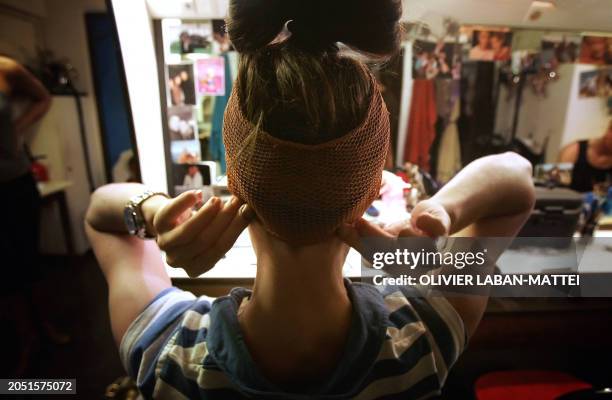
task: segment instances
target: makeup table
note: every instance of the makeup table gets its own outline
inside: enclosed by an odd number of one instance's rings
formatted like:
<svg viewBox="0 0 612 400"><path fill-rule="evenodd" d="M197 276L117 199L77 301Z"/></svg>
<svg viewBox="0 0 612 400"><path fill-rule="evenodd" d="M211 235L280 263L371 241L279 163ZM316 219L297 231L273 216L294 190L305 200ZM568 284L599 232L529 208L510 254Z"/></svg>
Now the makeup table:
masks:
<svg viewBox="0 0 612 400"><path fill-rule="evenodd" d="M228 252L212 269L197 277L191 279L183 269L170 267L166 263L166 270L175 285L198 294L206 294L212 296L226 295L231 288L238 286L252 287L256 273L256 257L250 241L248 230L245 230L239 237L234 246ZM540 273L545 272L546 268L537 269L539 264L550 265L550 257L556 257L565 262L563 251L554 252L540 251L532 249L508 249L497 263L504 274L523 273ZM586 259L587 268L579 268L579 273L592 274L609 274L612 278L612 264L608 265L598 264L592 261L593 257L607 259L609 250L598 246L585 254L592 260ZM350 249L343 270L344 276L354 280L363 277L360 254L355 249ZM595 232L594 236L598 241L602 238L609 238L612 245L612 230L600 230ZM558 269L569 268L570 266L559 265ZM529 257L525 258L525 252L529 252ZM612 258L612 252L608 255ZM373 270L373 274L379 272Z"/></svg>
<svg viewBox="0 0 612 400"><path fill-rule="evenodd" d="M256 273L256 258L247 229L239 237L235 244L219 262L210 270L196 278L190 278L183 269L170 267L166 263L166 270L175 285L195 293L205 293L212 296L228 294L229 289L237 286L252 287ZM361 277L361 255L355 250L350 248L343 270L344 277L357 278Z"/></svg>

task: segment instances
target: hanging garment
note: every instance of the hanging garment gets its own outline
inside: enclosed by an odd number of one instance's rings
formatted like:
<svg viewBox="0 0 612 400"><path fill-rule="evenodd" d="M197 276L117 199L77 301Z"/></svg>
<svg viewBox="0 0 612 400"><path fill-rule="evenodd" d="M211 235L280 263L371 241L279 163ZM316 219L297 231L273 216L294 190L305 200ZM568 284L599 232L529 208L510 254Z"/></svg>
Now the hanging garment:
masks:
<svg viewBox="0 0 612 400"><path fill-rule="evenodd" d="M429 153L431 145L435 137L435 125L437 117L436 106L434 82L432 80L416 79L413 84L413 89L412 102L408 124L407 138L404 155L405 161L417 165L427 171L429 171Z"/></svg>
<svg viewBox="0 0 612 400"><path fill-rule="evenodd" d="M211 160L219 162L220 170L220 174L225 174L226 169L225 150L222 138L223 116L232 90L233 78L231 71L231 60L227 53L222 54L224 61L225 87L225 94L222 96L216 96L213 108L212 117L212 124L211 135L209 145Z"/></svg>
<svg viewBox="0 0 612 400"><path fill-rule="evenodd" d="M436 79L434 82L435 89L436 103L436 110L438 118L441 118L445 121L444 128L450 119L453 108L454 101L455 99L453 95L455 84L459 81L454 81L450 79Z"/></svg>
<svg viewBox="0 0 612 400"><path fill-rule="evenodd" d="M449 122L441 137L437 164L437 180L441 183L446 183L462 168L461 157L461 151L458 128L456 122L460 115L460 102L458 98L454 103Z"/></svg>
<svg viewBox="0 0 612 400"><path fill-rule="evenodd" d="M429 150L430 158L429 163L430 167L429 174L433 177L437 177L437 168L439 151L442 135L448 124L448 120L438 116L436 120L435 127L435 137L430 147L430 152Z"/></svg>
<svg viewBox="0 0 612 400"><path fill-rule="evenodd" d="M489 145L492 141L491 137L494 131L495 107L495 79L496 71L494 62L475 62L471 61L462 63L461 96L462 114L458 121L459 134L462 145L462 160L466 164L484 155L493 154L497 148Z"/></svg>
<svg viewBox="0 0 612 400"><path fill-rule="evenodd" d="M460 80L444 79L441 78L434 81L436 101L436 108L437 118L435 126L436 136L430 148L430 173L433 177L437 177L437 168L440 145L443 134L451 120L451 116L455 102L457 101L460 95Z"/></svg>

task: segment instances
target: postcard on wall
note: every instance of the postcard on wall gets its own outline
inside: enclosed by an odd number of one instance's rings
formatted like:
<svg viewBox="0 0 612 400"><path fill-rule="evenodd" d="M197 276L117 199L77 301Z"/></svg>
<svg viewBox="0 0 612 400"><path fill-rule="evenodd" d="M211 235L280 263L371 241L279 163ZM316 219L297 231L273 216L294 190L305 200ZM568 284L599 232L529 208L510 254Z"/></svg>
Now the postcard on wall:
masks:
<svg viewBox="0 0 612 400"><path fill-rule="evenodd" d="M196 137L197 125L194 113L194 108L190 106L175 106L173 107L169 107L167 111L168 125L170 140L194 140Z"/></svg>
<svg viewBox="0 0 612 400"><path fill-rule="evenodd" d="M413 46L413 78L418 79L434 79L438 78L455 79L460 79L461 57L461 49L459 44L443 42L432 42L417 40Z"/></svg>
<svg viewBox="0 0 612 400"><path fill-rule="evenodd" d="M475 26L469 27L461 27L462 35L469 35L469 47L470 45L469 56L469 60L488 61L508 61L511 59L513 34L509 28L495 28Z"/></svg>
<svg viewBox="0 0 612 400"><path fill-rule="evenodd" d="M612 37L600 36L584 36L582 42L580 52L579 62L583 64L606 65L612 65Z"/></svg>
<svg viewBox="0 0 612 400"><path fill-rule="evenodd" d="M579 98L608 97L612 96L612 68L604 68L580 73L579 84Z"/></svg>
<svg viewBox="0 0 612 400"><path fill-rule="evenodd" d="M200 95L211 96L225 96L225 71L224 58L220 57L210 57L196 60L197 82L198 92Z"/></svg>
<svg viewBox="0 0 612 400"><path fill-rule="evenodd" d="M167 61L174 59L180 59L181 55L195 53L210 53L212 48L213 34L213 27L210 21L188 22L184 22L178 19L169 18L162 20L162 31L165 55Z"/></svg>
<svg viewBox="0 0 612 400"><path fill-rule="evenodd" d="M194 140L192 141L172 141L170 150L171 150L172 161L179 164L183 164L196 163L201 160L200 145L199 141Z"/></svg>
<svg viewBox="0 0 612 400"><path fill-rule="evenodd" d="M470 59L474 60L493 61L508 61L511 57L512 33L508 32L485 30L475 30L473 36L472 43L472 47L470 51Z"/></svg>
<svg viewBox="0 0 612 400"><path fill-rule="evenodd" d="M213 53L221 53L233 50L233 47L229 39L225 20L221 19L212 19L213 41Z"/></svg>
<svg viewBox="0 0 612 400"><path fill-rule="evenodd" d="M173 176L175 184L175 192L182 192L187 190L200 189L203 187L211 184L211 172L208 165L200 163L191 163L187 164L173 164Z"/></svg>
<svg viewBox="0 0 612 400"><path fill-rule="evenodd" d="M170 104L175 106L186 105L196 105L195 85L193 73L193 65L189 63L187 64L182 64L168 65L168 83Z"/></svg>

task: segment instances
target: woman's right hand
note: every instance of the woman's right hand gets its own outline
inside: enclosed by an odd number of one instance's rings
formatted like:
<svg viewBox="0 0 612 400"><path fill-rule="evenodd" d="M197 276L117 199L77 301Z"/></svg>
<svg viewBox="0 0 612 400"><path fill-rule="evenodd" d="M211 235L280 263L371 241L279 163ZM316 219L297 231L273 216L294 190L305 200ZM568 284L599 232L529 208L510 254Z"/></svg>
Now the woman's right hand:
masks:
<svg viewBox="0 0 612 400"><path fill-rule="evenodd" d="M212 197L198 211L192 211L193 206L201 201L201 191L188 191L175 198L162 203L153 213L152 223L159 248L165 252L167 264L173 267L184 269L190 277L197 277L212 268L234 244L238 237L249 224L255 215L250 207L234 196L224 204L218 197Z"/></svg>
<svg viewBox="0 0 612 400"><path fill-rule="evenodd" d="M449 235L451 228L451 217L445 208L435 200L430 199L419 202L411 212L411 230L419 235L435 238ZM399 236L402 236L401 231Z"/></svg>
<svg viewBox="0 0 612 400"><path fill-rule="evenodd" d="M384 228L371 223L362 218L359 219L352 224L346 224L340 227L337 232L337 236L347 244L359 251L364 258L370 260L371 256L367 253L373 250L366 246L364 240L371 238L385 239L394 240L398 238L417 237L428 237L434 239L438 237L449 236L451 228L451 218L445 208L434 200L429 199L419 202L413 210L410 219L390 224L384 227Z"/></svg>

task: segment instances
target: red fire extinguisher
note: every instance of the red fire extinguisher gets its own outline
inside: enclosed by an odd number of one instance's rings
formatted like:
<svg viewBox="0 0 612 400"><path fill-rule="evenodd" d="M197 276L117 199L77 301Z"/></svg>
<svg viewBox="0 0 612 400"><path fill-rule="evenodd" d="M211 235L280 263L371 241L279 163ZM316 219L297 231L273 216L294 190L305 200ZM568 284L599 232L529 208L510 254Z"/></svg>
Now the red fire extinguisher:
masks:
<svg viewBox="0 0 612 400"><path fill-rule="evenodd" d="M44 164L39 161L43 159L47 159L45 155L41 155L33 156L28 146L26 144L25 148L27 154L31 161L31 167L30 165L31 172L37 182L45 182L49 181L49 177L48 168Z"/></svg>

